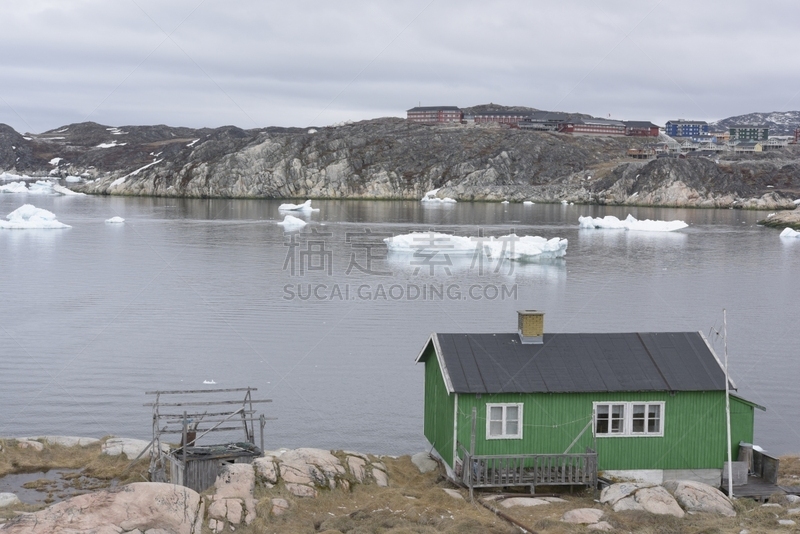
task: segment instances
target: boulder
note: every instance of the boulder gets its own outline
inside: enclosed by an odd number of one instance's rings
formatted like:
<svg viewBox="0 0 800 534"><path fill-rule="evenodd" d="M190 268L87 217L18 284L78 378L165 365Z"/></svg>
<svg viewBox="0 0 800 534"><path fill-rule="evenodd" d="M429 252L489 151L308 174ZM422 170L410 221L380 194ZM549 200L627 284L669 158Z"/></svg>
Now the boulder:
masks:
<svg viewBox="0 0 800 534"><path fill-rule="evenodd" d="M253 465L244 463L226 464L220 471L215 482L215 499L228 499L233 498L242 500L253 498L253 493L255 485L255 475Z"/></svg>
<svg viewBox="0 0 800 534"><path fill-rule="evenodd" d="M587 530L600 531L608 532L613 530L613 526L606 521L601 521L596 523L587 525Z"/></svg>
<svg viewBox="0 0 800 534"><path fill-rule="evenodd" d="M790 494L791 495L786 495L785 498L788 502L793 504L797 503L800 503L800 496L796 495L792 495Z"/></svg>
<svg viewBox="0 0 800 534"><path fill-rule="evenodd" d="M277 483L278 475L278 470L273 459L274 458L270 456L255 459L253 465L258 478L267 484L271 485Z"/></svg>
<svg viewBox="0 0 800 534"><path fill-rule="evenodd" d="M631 511L643 511L644 509L640 503L636 500L635 496L631 495L630 496L620 499L615 503L612 508L614 512Z"/></svg>
<svg viewBox="0 0 800 534"><path fill-rule="evenodd" d="M334 489L336 485L335 477L345 474L345 470L338 458L329 452L320 449L300 448L284 452L280 457L280 475L286 483L323 487Z"/></svg>
<svg viewBox="0 0 800 534"><path fill-rule="evenodd" d="M373 478L375 479L376 483L379 487L388 487L388 477L386 473L382 470L373 467L372 472Z"/></svg>
<svg viewBox="0 0 800 534"><path fill-rule="evenodd" d="M289 508L289 503L284 499L278 498L274 498L271 500L272 506L271 513L275 516L279 516L285 513Z"/></svg>
<svg viewBox="0 0 800 534"><path fill-rule="evenodd" d="M680 518L684 517L685 513L673 497L667 490L660 486L656 486L649 488L642 488L635 493L635 498L645 511L659 515L671 515Z"/></svg>
<svg viewBox="0 0 800 534"><path fill-rule="evenodd" d="M460 500L464 500L464 498L462 494L456 490L455 489L443 488L443 491L449 495L451 497Z"/></svg>
<svg viewBox="0 0 800 534"><path fill-rule="evenodd" d="M44 446L42 442L30 440L25 438L21 438L17 440L17 447L24 449L32 449L40 452L44 450Z"/></svg>
<svg viewBox="0 0 800 534"><path fill-rule="evenodd" d="M508 508L517 506L522 507L530 507L549 504L548 501L541 498L527 497L513 497L502 500L499 504L505 508Z"/></svg>
<svg viewBox="0 0 800 534"><path fill-rule="evenodd" d="M366 462L362 457L356 456L347 456L347 464L348 468L355 479L359 483L363 483L365 478L366 474L365 468Z"/></svg>
<svg viewBox="0 0 800 534"><path fill-rule="evenodd" d="M640 483L632 483L626 482L613 484L604 488L601 493L600 502L604 504L609 504L613 506L618 501L634 493L640 489L654 486L654 484Z"/></svg>
<svg viewBox="0 0 800 534"><path fill-rule="evenodd" d="M787 514L790 515L800 515L800 508L791 508L787 510Z"/></svg>
<svg viewBox="0 0 800 534"><path fill-rule="evenodd" d="M544 500L549 503L564 503L568 502L568 501L562 498L556 497L543 497L540 499Z"/></svg>
<svg viewBox="0 0 800 534"><path fill-rule="evenodd" d="M420 473L425 473L433 471L438 468L438 463L430 457L430 454L423 452L415 454L411 457L412 463L419 469Z"/></svg>
<svg viewBox="0 0 800 534"><path fill-rule="evenodd" d="M38 534L52 534L68 532L91 532L95 534L116 533L138 529L144 533L157 528L175 534L201 534L203 507L199 494L189 488L163 483L141 482L103 491L77 496L53 505L41 511L16 517L4 525L3 534L20 534L34 531Z"/></svg>
<svg viewBox="0 0 800 534"><path fill-rule="evenodd" d="M791 527L796 525L796 522L792 520L788 519L780 519L782 520L778 520L778 524L782 526L787 526Z"/></svg>
<svg viewBox="0 0 800 534"><path fill-rule="evenodd" d="M0 508L21 504L21 502L15 493L0 493Z"/></svg>
<svg viewBox="0 0 800 534"><path fill-rule="evenodd" d="M713 513L729 517L734 517L736 513L733 508L731 501L719 490L703 483L692 481L684 480L682 481L670 481L664 482L663 487L672 494L680 506L687 512L702 512Z"/></svg>
<svg viewBox="0 0 800 534"><path fill-rule="evenodd" d="M99 442L100 440L96 438L71 436L53 436L47 435L30 439L35 439L43 441L52 445L58 445L66 447L85 446Z"/></svg>
<svg viewBox="0 0 800 534"><path fill-rule="evenodd" d="M590 524L597 523L604 514L603 510L592 508L581 508L568 511L562 516L561 521L564 522L578 524Z"/></svg>
<svg viewBox="0 0 800 534"><path fill-rule="evenodd" d="M291 483L286 483L286 489L291 493L296 496L301 497L316 497L318 493L316 489L308 485L303 484Z"/></svg>
<svg viewBox="0 0 800 534"><path fill-rule="evenodd" d="M102 445L102 453L111 456L125 455L130 460L137 458L141 454L143 457L151 448L151 442L136 439L126 438L110 438ZM162 448L165 452L169 450L168 446L164 444Z"/></svg>

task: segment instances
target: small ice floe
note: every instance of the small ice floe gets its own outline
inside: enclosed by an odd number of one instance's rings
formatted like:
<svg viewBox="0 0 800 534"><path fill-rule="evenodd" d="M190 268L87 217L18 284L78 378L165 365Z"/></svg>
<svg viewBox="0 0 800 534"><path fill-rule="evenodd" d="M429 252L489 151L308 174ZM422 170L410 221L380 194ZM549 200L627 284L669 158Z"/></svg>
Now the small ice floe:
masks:
<svg viewBox="0 0 800 534"><path fill-rule="evenodd" d="M800 232L796 231L791 228L787 227L781 232L780 237L795 238L800 237Z"/></svg>
<svg viewBox="0 0 800 534"><path fill-rule="evenodd" d="M203 384L208 385L215 385L216 383L213 379L211 380L205 380L204 379Z"/></svg>
<svg viewBox="0 0 800 534"><path fill-rule="evenodd" d="M287 231L297 230L302 228L308 224L307 222L291 215L286 215L283 221L276 223L279 225L283 226L284 230Z"/></svg>
<svg viewBox="0 0 800 534"><path fill-rule="evenodd" d="M12 182L5 185L0 186L0 193L28 193L28 188L24 182Z"/></svg>
<svg viewBox="0 0 800 534"><path fill-rule="evenodd" d="M561 204L564 205L568 205L568 201L566 200L561 200Z"/></svg>
<svg viewBox="0 0 800 534"><path fill-rule="evenodd" d="M495 259L508 259L522 262L531 260L560 258L565 256L568 244L568 239L554 238L548 239L538 236L518 236L514 233L496 238L490 238L488 242L484 242L484 250L489 257Z"/></svg>
<svg viewBox="0 0 800 534"><path fill-rule="evenodd" d="M525 201L524 200L523 205L534 205L534 202L532 201Z"/></svg>
<svg viewBox="0 0 800 534"><path fill-rule="evenodd" d="M9 229L55 229L70 228L70 226L62 223L57 220L55 214L46 210L37 208L30 204L26 204L6 215L7 221L0 220L0 228Z"/></svg>
<svg viewBox="0 0 800 534"><path fill-rule="evenodd" d="M4 181L29 180L32 178L26 175L18 175L6 172L2 172L0 175L0 181Z"/></svg>
<svg viewBox="0 0 800 534"><path fill-rule="evenodd" d="M34 184L29 185L29 194L50 195L57 194L54 190L54 183L49 181L37 180Z"/></svg>
<svg viewBox="0 0 800 534"><path fill-rule="evenodd" d="M85 193L77 192L70 189L59 184L52 184L52 188L53 192L63 195L68 196L86 196Z"/></svg>
<svg viewBox="0 0 800 534"><path fill-rule="evenodd" d="M621 229L633 231L668 232L678 230L688 226L684 221L678 220L668 221L638 220L629 214L627 218L621 221L617 217L611 216L606 216L603 218L579 217L579 226L583 229Z"/></svg>
<svg viewBox="0 0 800 534"><path fill-rule="evenodd" d="M478 237L456 236L448 234L433 232L415 232L408 234L400 235L384 239L389 251L399 253L411 253L419 255L431 255L439 253L446 255L470 255L481 254L493 259L507 259L521 261L534 259L555 258L563 257L566 253L568 243L566 239L555 238L549 239L537 236L518 236L514 234L497 237Z"/></svg>
<svg viewBox="0 0 800 534"><path fill-rule="evenodd" d="M509 201L508 200L504 200L500 203L503 204L509 204Z"/></svg>
<svg viewBox="0 0 800 534"><path fill-rule="evenodd" d="M317 208L312 208L311 205L312 200L308 199L302 204L298 204L284 203L279 206L279 211L290 211L313 212L317 212L320 210Z"/></svg>
<svg viewBox="0 0 800 534"><path fill-rule="evenodd" d="M71 183L76 183L81 181L81 177L79 176L70 175L65 178L65 180L66 182Z"/></svg>
<svg viewBox="0 0 800 534"><path fill-rule="evenodd" d="M109 219L105 220L105 223L112 224L123 224L125 221L125 219L121 217L117 216L116 216Z"/></svg>
<svg viewBox="0 0 800 534"><path fill-rule="evenodd" d="M768 219L775 216L777 214L775 213L771 213L766 216L767 220Z"/></svg>

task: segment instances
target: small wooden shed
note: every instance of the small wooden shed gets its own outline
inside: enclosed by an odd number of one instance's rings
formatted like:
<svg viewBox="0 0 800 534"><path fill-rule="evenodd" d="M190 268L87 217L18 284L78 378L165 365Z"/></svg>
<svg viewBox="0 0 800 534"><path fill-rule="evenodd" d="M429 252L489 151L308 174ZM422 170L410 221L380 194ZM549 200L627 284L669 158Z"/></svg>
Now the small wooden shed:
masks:
<svg viewBox="0 0 800 534"><path fill-rule="evenodd" d="M245 388L163 391L149 391L145 394L156 396L155 402L144 404L153 408L153 446L151 450L150 477L153 482L167 482L185 486L200 492L213 485L222 465L228 463L251 463L254 458L261 456L264 444L264 429L267 418L262 414L258 416L254 404L271 402L271 399L253 399L252 394L257 388ZM201 444L200 440L210 434L221 432L237 434L241 432L242 440L217 444ZM164 442L165 435L180 435L180 444L174 445ZM255 445L255 425L258 421L260 430L260 447ZM165 402L164 397L177 400Z"/></svg>
<svg viewBox="0 0 800 534"><path fill-rule="evenodd" d="M609 475L659 483L667 479L686 478L719 484L723 464L727 459L725 392L725 371L709 343L700 332L545 334L543 313L534 311L520 311L517 332L492 334L432 333L415 361L425 363L424 434L455 478L499 486L511 480L534 487L537 483L590 484L586 471L594 468ZM738 442L753 443L754 408L763 408L736 395L731 395L732 458L738 458ZM548 463L543 473L523 472L538 462ZM492 479L492 469L514 471Z"/></svg>

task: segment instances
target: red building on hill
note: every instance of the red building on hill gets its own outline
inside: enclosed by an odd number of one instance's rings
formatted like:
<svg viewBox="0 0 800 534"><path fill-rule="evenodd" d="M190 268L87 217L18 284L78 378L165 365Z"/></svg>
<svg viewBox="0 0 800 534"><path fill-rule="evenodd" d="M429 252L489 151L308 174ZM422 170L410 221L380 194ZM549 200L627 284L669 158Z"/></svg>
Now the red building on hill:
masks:
<svg viewBox="0 0 800 534"><path fill-rule="evenodd" d="M460 108L453 106L434 106L432 107L415 107L407 110L407 120L419 123L447 123L460 122L463 117L463 113Z"/></svg>

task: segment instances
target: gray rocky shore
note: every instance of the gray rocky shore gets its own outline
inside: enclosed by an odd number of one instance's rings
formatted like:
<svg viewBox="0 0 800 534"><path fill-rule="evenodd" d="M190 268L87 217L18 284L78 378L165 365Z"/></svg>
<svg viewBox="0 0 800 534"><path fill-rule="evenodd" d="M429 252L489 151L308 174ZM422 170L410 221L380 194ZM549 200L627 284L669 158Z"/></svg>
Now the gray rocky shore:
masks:
<svg viewBox="0 0 800 534"><path fill-rule="evenodd" d="M41 134L22 134L0 124L0 170L10 173L63 178L76 175L82 180L66 184L73 189L90 194L131 195L200 198L296 198L419 199L430 189L440 188L439 195L466 201L520 201L692 207L725 207L763 209L792 209L800 193L800 147L793 146L761 154L721 154L717 160L703 158L639 160L627 159L627 151L652 142L652 138L574 136L490 126L422 125L395 118L385 118L338 126L312 129L270 128L243 130L232 126L213 129L196 129L155 126L109 127L93 123L72 124Z"/></svg>

